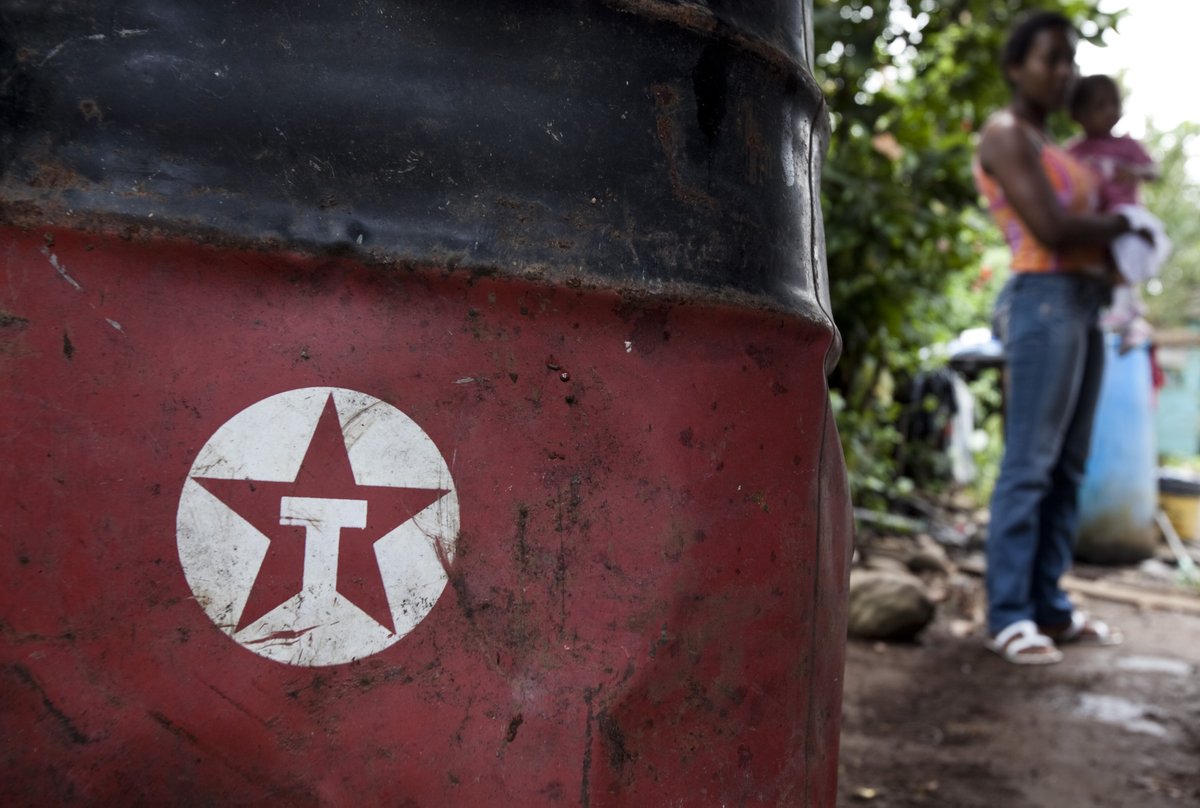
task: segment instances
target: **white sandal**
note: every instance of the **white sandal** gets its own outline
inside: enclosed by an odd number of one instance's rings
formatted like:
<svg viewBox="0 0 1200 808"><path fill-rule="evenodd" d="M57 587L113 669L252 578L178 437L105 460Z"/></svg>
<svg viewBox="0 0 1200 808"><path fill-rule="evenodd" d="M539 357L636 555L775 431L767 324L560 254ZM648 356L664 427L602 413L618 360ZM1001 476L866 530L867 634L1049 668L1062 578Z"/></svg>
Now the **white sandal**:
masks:
<svg viewBox="0 0 1200 808"><path fill-rule="evenodd" d="M1063 659L1063 654L1056 648L1053 640L1040 632L1036 624L1031 620L1021 620L1008 626L986 642L986 647L1003 658L1007 662L1020 665L1046 665L1058 663Z"/></svg>
<svg viewBox="0 0 1200 808"><path fill-rule="evenodd" d="M1084 612L1076 610L1072 613L1070 625L1061 628L1043 627L1039 629L1055 642L1065 644L1071 643L1083 646L1118 646L1124 641L1122 633L1108 625L1105 621L1090 616Z"/></svg>

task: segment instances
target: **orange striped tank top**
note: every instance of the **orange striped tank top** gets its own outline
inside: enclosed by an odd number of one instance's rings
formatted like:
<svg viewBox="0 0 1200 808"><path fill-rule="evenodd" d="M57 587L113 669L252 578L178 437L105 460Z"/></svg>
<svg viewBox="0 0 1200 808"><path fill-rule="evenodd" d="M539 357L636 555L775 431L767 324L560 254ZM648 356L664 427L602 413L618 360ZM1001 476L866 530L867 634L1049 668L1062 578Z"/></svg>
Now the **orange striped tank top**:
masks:
<svg viewBox="0 0 1200 808"><path fill-rule="evenodd" d="M1093 247L1082 247L1053 251L1036 239L1008 202L998 182L985 172L977 157L972 166L977 187L986 200L990 214L1003 233L1012 253L1012 271L1016 273L1034 273L1078 270L1103 263L1103 250ZM1040 149L1040 163L1062 208L1069 213L1097 213L1099 206L1099 180L1088 167L1061 148L1047 142Z"/></svg>

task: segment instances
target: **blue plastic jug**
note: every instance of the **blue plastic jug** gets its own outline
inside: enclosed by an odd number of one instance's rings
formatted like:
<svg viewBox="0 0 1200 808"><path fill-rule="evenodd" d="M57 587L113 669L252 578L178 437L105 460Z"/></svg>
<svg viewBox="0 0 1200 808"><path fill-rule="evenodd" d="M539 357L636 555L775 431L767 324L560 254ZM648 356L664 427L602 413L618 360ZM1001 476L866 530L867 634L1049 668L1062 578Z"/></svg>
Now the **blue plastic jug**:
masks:
<svg viewBox="0 0 1200 808"><path fill-rule="evenodd" d="M1118 335L1106 334L1105 368L1091 441L1089 458L1079 496L1080 526L1075 555L1080 559L1102 563L1128 563L1142 560L1153 554L1158 540L1153 518L1157 510L1156 465L1151 370L1148 350L1144 347L1136 348L1123 355L1118 354Z"/></svg>

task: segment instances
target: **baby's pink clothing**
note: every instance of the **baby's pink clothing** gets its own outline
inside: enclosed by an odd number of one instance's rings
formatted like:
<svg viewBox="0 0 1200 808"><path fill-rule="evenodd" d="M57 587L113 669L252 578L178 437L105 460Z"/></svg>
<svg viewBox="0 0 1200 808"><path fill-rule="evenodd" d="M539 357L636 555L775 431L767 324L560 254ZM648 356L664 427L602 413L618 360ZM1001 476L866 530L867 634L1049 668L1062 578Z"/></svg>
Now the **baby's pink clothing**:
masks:
<svg viewBox="0 0 1200 808"><path fill-rule="evenodd" d="M1137 166L1152 164L1153 160L1139 142L1128 136L1108 136L1096 137L1085 137L1072 143L1067 149L1071 154L1093 168L1101 180L1101 205L1103 210L1110 211L1121 205L1140 205L1139 182L1125 183L1119 180L1116 169L1118 165Z"/></svg>
<svg viewBox="0 0 1200 808"><path fill-rule="evenodd" d="M1093 169L1100 180L1100 208L1110 214L1125 206L1141 207L1139 187L1142 181L1122 182L1117 173L1118 166L1134 167L1152 164L1153 160L1141 145L1131 137L1106 135L1101 137L1084 137L1067 146L1069 153ZM1145 270L1147 274L1156 274L1160 258L1151 271L1148 260L1135 261L1131 267L1118 261L1118 266L1130 284L1116 287L1112 304L1104 316L1102 326L1120 335L1119 352L1123 354L1133 348L1149 342L1153 331L1144 318L1145 308L1141 301L1137 283L1142 277L1130 282L1131 270ZM1135 234L1125 234L1119 239L1134 241L1133 247L1144 247ZM1164 234L1159 232L1159 246L1169 250ZM1150 215L1143 211L1129 211L1125 208L1125 215Z"/></svg>

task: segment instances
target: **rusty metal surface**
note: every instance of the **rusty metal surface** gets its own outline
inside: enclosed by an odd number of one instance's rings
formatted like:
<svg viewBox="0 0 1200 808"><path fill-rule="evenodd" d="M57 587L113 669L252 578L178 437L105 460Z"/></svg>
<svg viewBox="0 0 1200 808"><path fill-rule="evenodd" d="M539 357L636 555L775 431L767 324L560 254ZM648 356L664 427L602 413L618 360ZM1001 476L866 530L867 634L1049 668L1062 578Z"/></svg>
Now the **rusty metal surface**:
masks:
<svg viewBox="0 0 1200 808"><path fill-rule="evenodd" d="M784 306L821 312L819 212L813 202L826 124L823 102L805 68L806 4L574 3L531 9L524 3L288 3L270 11L258 3L140 2L103 10L84 0L47 4L0 2L2 146L1 211L10 223L75 225L78 216L115 231L134 227L323 251L333 248L367 257L520 272L531 266L641 287L682 280L766 297Z"/></svg>
<svg viewBox="0 0 1200 808"><path fill-rule="evenodd" d="M9 461L0 468L0 738L0 797L6 804L581 805L834 805L850 524L848 493L823 375L839 351L828 303L817 192L826 118L808 69L808 3L618 0L533 6L515 2L202 3L141 0L116 6L0 0L0 442Z"/></svg>
<svg viewBox="0 0 1200 808"><path fill-rule="evenodd" d="M833 804L849 526L844 478L820 369L831 335L805 320L711 305L633 304L609 293L417 270L384 275L349 261L230 252L183 244L137 244L76 233L4 232L0 357L8 383L0 402L6 456L22 459L0 469L6 562L0 587L4 756L0 790L9 804L130 799L162 803L414 804ZM444 587L409 633L361 659L309 667L300 643L312 626L277 622L260 638L236 614L217 620L187 559L187 503L211 487L213 513L252 511L212 486L226 460L256 480L253 436L213 462L202 461L214 438L243 411L288 391L316 388L361 391L405 412L445 457L462 528L444 541ZM358 475L371 458L350 454ZM339 589L366 605L353 583ZM264 642L284 655L264 659Z"/></svg>
<svg viewBox="0 0 1200 808"><path fill-rule="evenodd" d="M761 0L730 2L718 0L603 0L610 6L656 20L667 21L686 29L724 39L732 45L777 66L794 80L811 82L813 47L812 9L810 3L791 0Z"/></svg>

